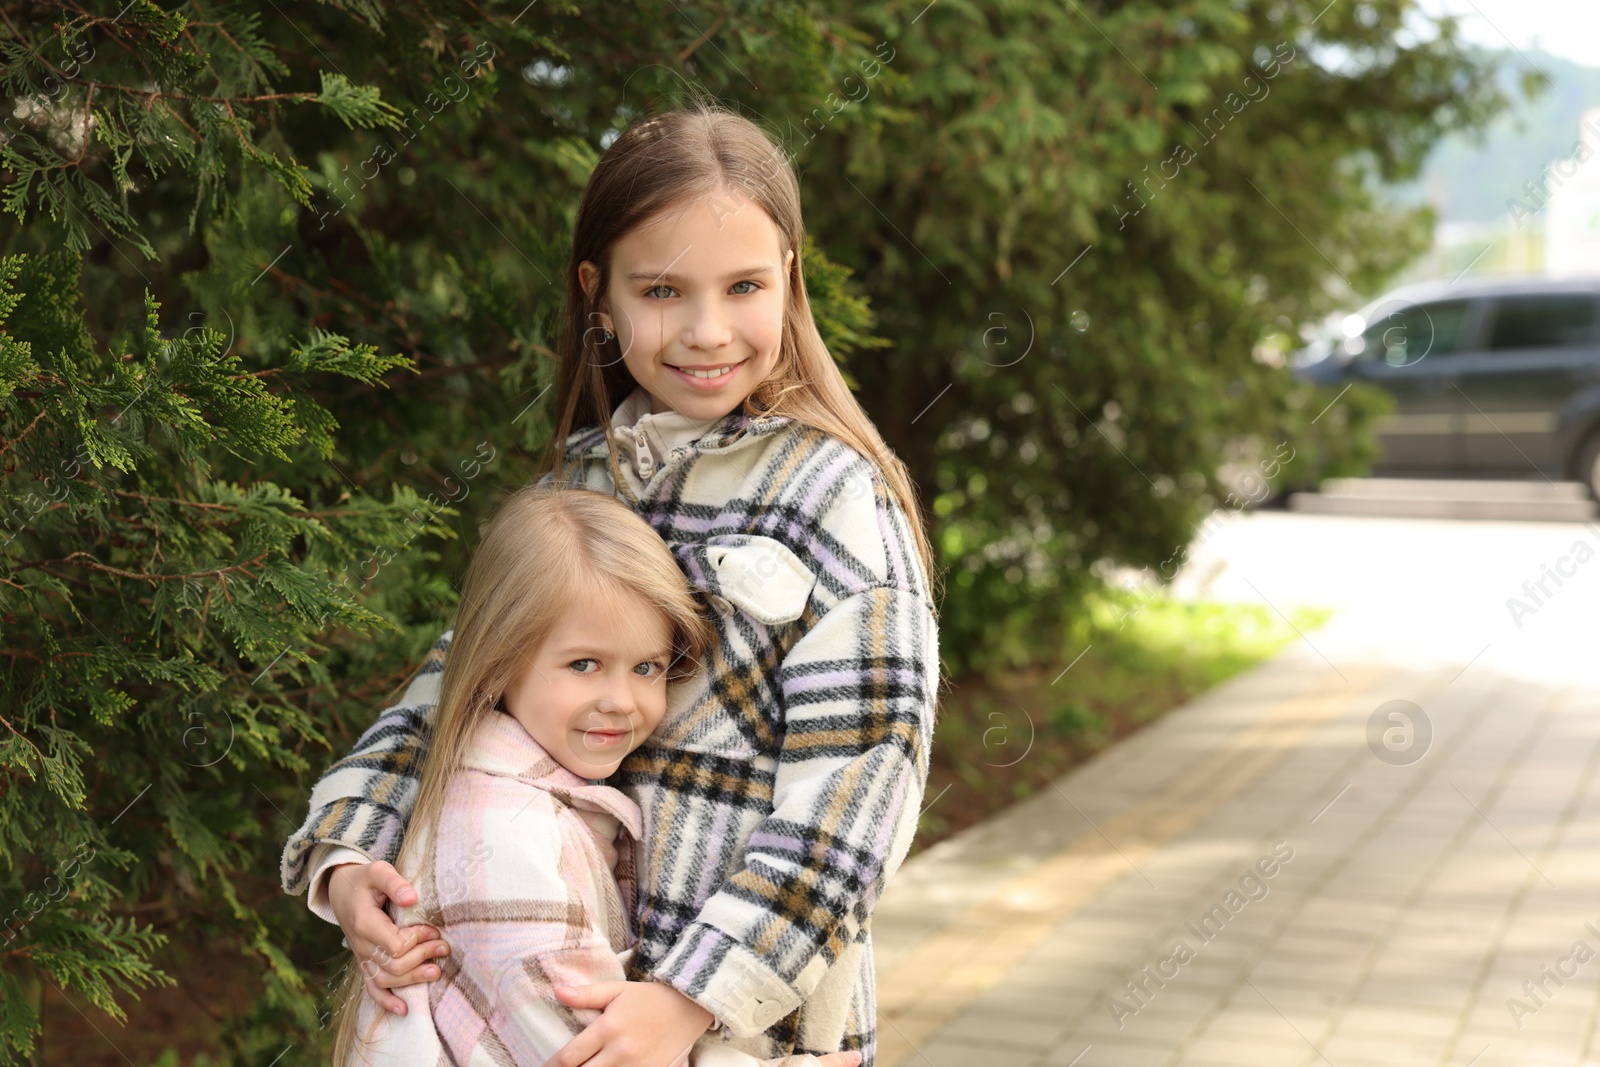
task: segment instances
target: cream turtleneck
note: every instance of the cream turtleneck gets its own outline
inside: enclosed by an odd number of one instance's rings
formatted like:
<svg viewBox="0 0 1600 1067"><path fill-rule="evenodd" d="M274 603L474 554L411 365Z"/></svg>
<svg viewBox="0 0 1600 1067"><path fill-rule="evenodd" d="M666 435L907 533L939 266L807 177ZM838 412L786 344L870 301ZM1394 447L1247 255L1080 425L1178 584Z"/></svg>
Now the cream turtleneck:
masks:
<svg viewBox="0 0 1600 1067"><path fill-rule="evenodd" d="M672 410L656 413L650 413L653 399L643 388L637 388L615 408L611 422L610 437L619 455L626 457L636 476L646 483L665 462L672 449L690 444L702 436L715 425L718 420L694 420Z"/></svg>

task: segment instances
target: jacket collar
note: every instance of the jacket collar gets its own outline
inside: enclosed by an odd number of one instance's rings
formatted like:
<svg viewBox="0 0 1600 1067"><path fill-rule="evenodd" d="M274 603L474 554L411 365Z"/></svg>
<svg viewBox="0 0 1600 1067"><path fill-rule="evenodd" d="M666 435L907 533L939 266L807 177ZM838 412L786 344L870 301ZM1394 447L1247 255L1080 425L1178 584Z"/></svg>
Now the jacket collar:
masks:
<svg viewBox="0 0 1600 1067"><path fill-rule="evenodd" d="M695 420L671 409L657 413L649 411L654 402L652 396L642 388L636 388L616 409L610 422L611 438L621 460L632 466L634 475L643 483L648 482L656 468L667 463L673 452L691 445L715 425L717 420Z"/></svg>
<svg viewBox="0 0 1600 1067"><path fill-rule="evenodd" d="M615 788L586 779L568 770L552 758L513 716L500 711L491 711L477 727L463 765L490 774L514 778L549 793L570 806L609 814L617 818L635 840L642 840L642 819L639 807Z"/></svg>
<svg viewBox="0 0 1600 1067"><path fill-rule="evenodd" d="M732 451L778 432L789 426L794 420L786 416L771 415L749 416L740 409L730 413L714 423L692 446L700 452ZM565 452L568 459L605 459L608 451L607 433L604 427L589 427L574 432L568 437Z"/></svg>

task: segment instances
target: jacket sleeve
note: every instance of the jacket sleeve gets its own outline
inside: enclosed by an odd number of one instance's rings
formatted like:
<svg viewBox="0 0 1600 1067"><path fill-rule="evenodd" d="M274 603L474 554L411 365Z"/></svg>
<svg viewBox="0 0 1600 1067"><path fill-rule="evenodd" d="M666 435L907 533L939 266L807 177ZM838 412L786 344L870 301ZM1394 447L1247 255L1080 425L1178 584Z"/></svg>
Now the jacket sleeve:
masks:
<svg viewBox="0 0 1600 1067"><path fill-rule="evenodd" d="M492 971L481 966L481 960L468 951L462 959L462 966L440 1005L440 1010L471 1011L476 1003L492 1005L488 1022L504 1043L507 1058L501 1062L542 1063L551 1058L601 1013L592 1010L568 1009L554 998L555 985L577 986L624 980L623 966L610 946L602 941L562 939L558 930L554 938L522 944L512 964ZM471 1049L461 1048L456 1062L467 1063L471 1057ZM453 1006L449 1001L459 996L463 1003Z"/></svg>
<svg viewBox="0 0 1600 1067"><path fill-rule="evenodd" d="M453 632L447 631L432 648L398 704L385 710L358 740L351 752L328 769L313 788L307 820L287 842L281 861L281 877L284 891L295 895L307 889L314 846L323 843L351 848L372 860L395 861L416 794L438 697L440 677Z"/></svg>
<svg viewBox="0 0 1600 1067"><path fill-rule="evenodd" d="M785 723L770 815L752 832L740 861L651 972L715 1014L738 1037L760 1032L793 1010L815 989L833 961L859 938L877 898L906 855L916 827L928 766L938 676L937 625L926 598L896 585L873 585L835 602L789 650L778 671Z"/></svg>

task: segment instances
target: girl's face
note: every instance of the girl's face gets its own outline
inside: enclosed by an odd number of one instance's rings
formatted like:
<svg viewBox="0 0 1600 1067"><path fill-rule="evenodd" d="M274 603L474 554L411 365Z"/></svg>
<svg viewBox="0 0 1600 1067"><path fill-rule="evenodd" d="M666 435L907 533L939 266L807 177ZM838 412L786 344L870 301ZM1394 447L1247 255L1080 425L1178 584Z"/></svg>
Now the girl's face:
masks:
<svg viewBox="0 0 1600 1067"><path fill-rule="evenodd" d="M619 239L612 248L609 286L598 302L601 326L615 333L628 370L653 399L652 412L674 410L692 419L715 420L735 410L770 374L778 358L793 251L783 251L778 228L764 209L738 191L728 190L663 210ZM599 276L598 266L585 260L579 267L581 284L593 299Z"/></svg>
<svg viewBox="0 0 1600 1067"><path fill-rule="evenodd" d="M615 597L591 596L568 612L529 658L527 664L504 694L504 707L551 757L571 772L585 778L605 778L659 725L666 707L666 671L673 655L669 621L642 599L626 594Z"/></svg>

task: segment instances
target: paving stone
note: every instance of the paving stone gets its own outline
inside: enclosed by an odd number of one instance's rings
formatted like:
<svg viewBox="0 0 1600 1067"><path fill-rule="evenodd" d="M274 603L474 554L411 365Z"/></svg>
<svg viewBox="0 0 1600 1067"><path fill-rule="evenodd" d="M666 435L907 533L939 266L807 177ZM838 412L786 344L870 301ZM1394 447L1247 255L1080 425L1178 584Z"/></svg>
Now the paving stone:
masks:
<svg viewBox="0 0 1600 1067"><path fill-rule="evenodd" d="M1039 1055L1033 1051L1001 1048L989 1042L971 1043L952 1039L924 1045L908 1061L927 1067L1018 1067L1032 1067Z"/></svg>
<svg viewBox="0 0 1600 1067"><path fill-rule="evenodd" d="M1150 1067L1163 1063L1176 1052L1176 1046L1166 1042L1126 1038L1105 1040L1091 1044L1087 1042L1070 1042L1058 1048L1041 1062L1045 1067Z"/></svg>
<svg viewBox="0 0 1600 1067"><path fill-rule="evenodd" d="M1235 1067L1281 1067L1286 1064L1297 1064L1313 1051L1308 1044L1291 1033L1287 1039L1276 1037L1232 1038L1206 1037L1185 1048L1182 1062L1212 1060L1229 1063Z"/></svg>
<svg viewBox="0 0 1600 1067"><path fill-rule="evenodd" d="M1028 1016L1001 1014L975 1007L963 1013L940 1030L936 1035L933 1044L938 1045L946 1041L993 1044L996 1048L1035 1050L1050 1048L1060 1036L1063 1028L1062 1023Z"/></svg>

